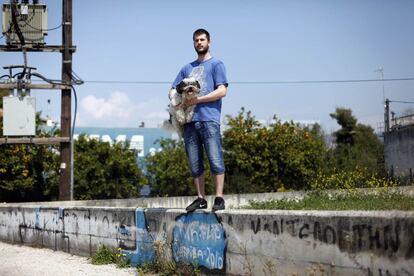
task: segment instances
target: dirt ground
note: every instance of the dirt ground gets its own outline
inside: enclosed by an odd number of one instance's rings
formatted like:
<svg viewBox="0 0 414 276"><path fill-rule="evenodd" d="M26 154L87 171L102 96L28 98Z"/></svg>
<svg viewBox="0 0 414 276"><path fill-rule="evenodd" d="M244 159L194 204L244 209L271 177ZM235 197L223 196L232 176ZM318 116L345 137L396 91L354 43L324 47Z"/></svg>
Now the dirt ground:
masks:
<svg viewBox="0 0 414 276"><path fill-rule="evenodd" d="M136 269L132 268L124 269L120 269L113 265L94 265L90 264L87 258L73 255L62 252L45 249L34 248L26 246L14 245L0 242L0 276L7 276L74 276L78 275L97 276L126 276L137 275Z"/></svg>

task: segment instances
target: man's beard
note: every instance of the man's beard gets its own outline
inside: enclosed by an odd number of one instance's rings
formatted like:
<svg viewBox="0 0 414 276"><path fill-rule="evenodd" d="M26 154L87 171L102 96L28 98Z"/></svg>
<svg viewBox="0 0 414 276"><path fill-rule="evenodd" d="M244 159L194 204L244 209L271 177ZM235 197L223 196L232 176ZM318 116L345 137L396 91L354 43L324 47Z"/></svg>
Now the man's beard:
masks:
<svg viewBox="0 0 414 276"><path fill-rule="evenodd" d="M197 49L197 47L194 47L198 55L205 55L209 50L209 46L206 46L205 48L201 50Z"/></svg>

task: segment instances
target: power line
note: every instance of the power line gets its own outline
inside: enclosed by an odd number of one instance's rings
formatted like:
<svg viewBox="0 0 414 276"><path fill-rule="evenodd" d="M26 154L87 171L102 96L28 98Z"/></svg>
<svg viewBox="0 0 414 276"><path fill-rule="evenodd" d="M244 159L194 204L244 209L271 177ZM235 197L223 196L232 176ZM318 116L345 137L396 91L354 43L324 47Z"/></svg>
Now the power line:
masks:
<svg viewBox="0 0 414 276"><path fill-rule="evenodd" d="M414 102L410 101L401 101L389 100L389 102L396 103L403 103L410 104L414 104Z"/></svg>
<svg viewBox="0 0 414 276"><path fill-rule="evenodd" d="M375 82L379 82L386 81L390 82L399 81L414 81L414 77L408 77L406 78L399 78L377 79L360 79L338 80L320 80L286 81L233 81L228 84L247 84L245 85L254 84L263 85L270 84L268 85L279 84L310 84L333 83L352 83ZM99 83L106 84L110 83L115 84L171 84L171 81L138 81L140 80L133 81L111 80L85 80L85 83Z"/></svg>
<svg viewBox="0 0 414 276"><path fill-rule="evenodd" d="M127 81L109 80L108 81L102 80L94 80L86 81L86 80L83 82L88 83L99 83L106 84L104 83L122 84L170 84L173 82L171 81Z"/></svg>
<svg viewBox="0 0 414 276"><path fill-rule="evenodd" d="M372 82L393 81L413 81L414 77L411 77L407 78L400 78L378 79L360 79L338 80L315 80L293 81L241 81L231 82L229 83L236 84L308 84L329 83L351 83Z"/></svg>

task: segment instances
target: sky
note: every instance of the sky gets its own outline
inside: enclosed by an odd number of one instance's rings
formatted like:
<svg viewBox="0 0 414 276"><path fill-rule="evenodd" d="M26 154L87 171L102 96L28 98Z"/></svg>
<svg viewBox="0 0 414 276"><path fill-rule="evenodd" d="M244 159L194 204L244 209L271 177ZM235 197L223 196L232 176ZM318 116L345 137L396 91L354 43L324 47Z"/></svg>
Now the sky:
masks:
<svg viewBox="0 0 414 276"><path fill-rule="evenodd" d="M251 112L257 119L267 123L275 114L280 120L318 121L326 132L335 131L339 126L329 115L338 107L350 108L360 123L370 124L376 131L384 116L384 97L396 101L414 101L414 81L380 81L382 77L377 69L383 68L384 79L414 78L414 1L410 0L243 0L212 0L208 1L166 0L73 0L73 43L77 48L73 58L73 69L86 83L76 87L78 101L77 126L125 127L138 127L142 121L148 127L157 127L167 118L168 91L180 68L187 63L196 59L192 41L192 32L198 28L206 28L211 34L211 54L225 63L229 85L227 96L223 99L222 120L227 115L236 116L242 107ZM37 68L38 72L50 78L59 79L61 74L61 55L57 53L28 53L28 64ZM31 92L36 98L37 110L57 121L60 120L60 93L56 91L38 91ZM42 0L49 8L49 29L58 26L61 21L61 0ZM23 58L21 53L0 52L0 65L23 64ZM59 45L61 41L61 28L50 32L45 40L48 45ZM391 108L397 115L414 109L414 104L391 103ZM328 81L334 80L379 80L367 82L288 83L283 82ZM106 83L93 81L121 81L137 83Z"/></svg>

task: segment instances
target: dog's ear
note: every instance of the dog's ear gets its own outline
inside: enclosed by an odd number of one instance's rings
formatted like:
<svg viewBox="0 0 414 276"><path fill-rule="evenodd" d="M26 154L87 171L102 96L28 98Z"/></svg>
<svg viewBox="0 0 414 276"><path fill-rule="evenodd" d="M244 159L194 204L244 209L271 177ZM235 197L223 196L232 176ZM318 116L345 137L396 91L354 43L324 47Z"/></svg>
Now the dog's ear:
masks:
<svg viewBox="0 0 414 276"><path fill-rule="evenodd" d="M177 92L180 94L184 93L183 92L183 89L185 85L185 82L183 81L181 81L176 87Z"/></svg>
<svg viewBox="0 0 414 276"><path fill-rule="evenodd" d="M196 80L196 85L199 90L201 87L201 86L198 80Z"/></svg>

